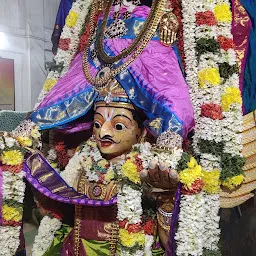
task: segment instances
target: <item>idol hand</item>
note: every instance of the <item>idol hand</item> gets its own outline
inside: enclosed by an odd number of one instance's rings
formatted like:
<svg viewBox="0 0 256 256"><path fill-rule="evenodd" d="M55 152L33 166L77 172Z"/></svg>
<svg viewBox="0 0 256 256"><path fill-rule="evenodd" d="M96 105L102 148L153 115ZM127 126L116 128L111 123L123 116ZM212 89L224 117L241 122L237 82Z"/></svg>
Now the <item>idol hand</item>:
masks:
<svg viewBox="0 0 256 256"><path fill-rule="evenodd" d="M145 182L154 188L159 188L165 190L176 190L178 182L179 182L179 176L177 172L177 171L169 169L167 164L165 163L161 163L158 165L155 161L151 161L149 164L149 168L150 169L141 171L140 176L141 174L141 179L144 183Z"/></svg>

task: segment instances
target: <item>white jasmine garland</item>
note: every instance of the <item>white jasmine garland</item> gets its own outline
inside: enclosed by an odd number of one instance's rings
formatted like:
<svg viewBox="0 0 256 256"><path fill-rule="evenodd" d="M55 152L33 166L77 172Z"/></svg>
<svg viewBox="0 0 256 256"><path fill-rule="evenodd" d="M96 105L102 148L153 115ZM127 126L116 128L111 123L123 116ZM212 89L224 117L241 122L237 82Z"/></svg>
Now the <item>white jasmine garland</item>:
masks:
<svg viewBox="0 0 256 256"><path fill-rule="evenodd" d="M203 249L205 225L204 219L205 215L205 198L203 193L195 195L182 195L180 205L179 224L178 229L176 233L175 238L177 245L177 250L176 252L177 256L187 256L191 255L195 256L199 256L203 254Z"/></svg>
<svg viewBox="0 0 256 256"><path fill-rule="evenodd" d="M6 171L4 172L3 173L3 183L2 187L3 189L2 194L3 192L3 198L6 199L10 200L14 200L20 203L23 203L25 190L25 184L23 180L23 178L25 174L22 172L16 174Z"/></svg>
<svg viewBox="0 0 256 256"><path fill-rule="evenodd" d="M218 215L220 207L219 195L217 194L209 195L205 194L205 207L204 205L205 211L205 215L204 219L205 223L205 228L204 230L205 232L203 237L205 238L204 241L204 248L215 251L218 250L218 245L220 233L219 222L220 218Z"/></svg>
<svg viewBox="0 0 256 256"><path fill-rule="evenodd" d="M154 241L154 237L150 235L146 235L145 238L145 243L144 256L152 256L152 248Z"/></svg>
<svg viewBox="0 0 256 256"><path fill-rule="evenodd" d="M74 156L69 160L69 162L65 168L65 170L60 173L61 176L69 186L74 187L77 181L82 170L81 162L80 161L81 157L79 153L80 152L76 152Z"/></svg>
<svg viewBox="0 0 256 256"><path fill-rule="evenodd" d="M54 235L57 230L59 230L62 224L61 221L55 218L51 218L47 216L45 216L42 220L40 224L40 226L38 230L38 234L35 238L35 240L32 251L32 256L41 256L44 254L51 244L54 238Z"/></svg>
<svg viewBox="0 0 256 256"><path fill-rule="evenodd" d="M203 169L206 170L213 170L218 169L219 171L221 167L220 166L220 157L215 156L211 154L202 153L201 156L200 163Z"/></svg>
<svg viewBox="0 0 256 256"><path fill-rule="evenodd" d="M19 238L20 234L21 227L17 227L5 226L7 227L0 226L0 249L1 247L0 254L1 256L14 255L15 255L16 252L19 246L20 242Z"/></svg>
<svg viewBox="0 0 256 256"><path fill-rule="evenodd" d="M118 208L118 212L117 216L118 220L122 221L126 219L127 219L129 224L136 224L141 222L141 217L143 212L141 204L142 202L141 198L142 196L142 191L140 191L133 189L128 185L123 185L125 186L121 186L117 196L118 204L117 203Z"/></svg>

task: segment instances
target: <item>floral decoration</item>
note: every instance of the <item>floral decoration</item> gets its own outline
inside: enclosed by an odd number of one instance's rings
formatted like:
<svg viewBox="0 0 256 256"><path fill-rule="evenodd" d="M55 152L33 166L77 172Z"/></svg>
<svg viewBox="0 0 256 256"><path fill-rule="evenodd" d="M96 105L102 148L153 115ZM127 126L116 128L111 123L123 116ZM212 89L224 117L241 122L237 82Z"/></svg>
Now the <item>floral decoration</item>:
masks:
<svg viewBox="0 0 256 256"><path fill-rule="evenodd" d="M183 189L178 230L176 235L177 247L177 255L202 255L206 252L219 253L218 247L219 235L219 192L222 185L233 190L243 182L243 173L242 169L244 162L241 156L242 143L240 134L242 126L241 98L239 88L239 80L237 71L236 55L231 30L232 15L229 1L225 0L211 1L194 1L192 5L190 0L182 0L184 31L184 40L186 71L186 79L190 88L190 93L195 112L196 125L193 140L193 150L197 155L198 163L202 169L201 178L192 183L190 189ZM189 168L185 165L190 161L188 157L183 155L178 167L180 173ZM193 215L193 226L191 219Z"/></svg>
<svg viewBox="0 0 256 256"><path fill-rule="evenodd" d="M219 85L220 83L220 76L219 72L217 68L206 68L204 69L203 69L198 72L199 82L200 86L203 87L209 84L210 85L214 85L212 86Z"/></svg>
<svg viewBox="0 0 256 256"><path fill-rule="evenodd" d="M62 225L61 221L55 218L50 218L49 216L45 216L42 220L39 227L38 234L35 238L35 241L32 250L32 256L40 256L44 254L44 253L48 248L51 244L54 237L55 232L60 229L61 225Z"/></svg>
<svg viewBox="0 0 256 256"><path fill-rule="evenodd" d="M216 5L214 8L214 14L216 18L218 21L219 22L232 22L232 14L230 9L230 5L226 3L223 0L223 3L219 5Z"/></svg>
<svg viewBox="0 0 256 256"><path fill-rule="evenodd" d="M213 26L217 25L217 21L215 17L213 12L209 10L208 11L202 12L197 12L196 15L196 23L198 26L203 25Z"/></svg>
<svg viewBox="0 0 256 256"><path fill-rule="evenodd" d="M67 27L74 27L76 24L79 16L78 13L72 10L71 10L66 18L66 22L65 23Z"/></svg>
<svg viewBox="0 0 256 256"><path fill-rule="evenodd" d="M241 94L239 88L235 87L227 87L222 95L221 103L222 105L223 110L227 112L227 110L228 112L233 104L238 104L241 108L242 102Z"/></svg>
<svg viewBox="0 0 256 256"><path fill-rule="evenodd" d="M20 241L19 239L22 225L23 203L25 191L25 183L23 179L24 175L22 168L23 161L28 147L33 148L38 148L41 144L40 139L39 128L33 123L29 121L24 121L21 125L16 128L13 132L9 133L5 132L0 135L0 183L1 195L2 197L0 201L0 212L2 213L0 216L0 246L2 251L2 255L15 255L19 245Z"/></svg>
<svg viewBox="0 0 256 256"><path fill-rule="evenodd" d="M119 190L117 196L117 219L119 223L120 230L119 237L121 245L121 255L152 255L152 247L154 240L153 234L156 223L154 214L143 211L142 204L142 186L140 178L140 172L149 167L149 162L153 160L159 163L165 160L172 169L176 169L183 153L181 149L173 149L173 153L156 152L152 149L151 144L147 142L145 143L134 145L132 150L129 154L121 156L119 161L113 165L103 158L97 146L95 139L93 137L81 146L80 146L73 157L71 158L64 171L60 173L62 177L69 185L74 187L81 171L85 171L85 175L87 180L104 184L114 181L119 184ZM196 161L191 158L188 168L194 169L198 168ZM40 236L39 234L36 241L40 241Z"/></svg>
<svg viewBox="0 0 256 256"><path fill-rule="evenodd" d="M207 117L212 119L215 120L221 120L223 119L223 115L222 106L217 104L211 103L207 103L209 104L203 104L201 108L201 116Z"/></svg>

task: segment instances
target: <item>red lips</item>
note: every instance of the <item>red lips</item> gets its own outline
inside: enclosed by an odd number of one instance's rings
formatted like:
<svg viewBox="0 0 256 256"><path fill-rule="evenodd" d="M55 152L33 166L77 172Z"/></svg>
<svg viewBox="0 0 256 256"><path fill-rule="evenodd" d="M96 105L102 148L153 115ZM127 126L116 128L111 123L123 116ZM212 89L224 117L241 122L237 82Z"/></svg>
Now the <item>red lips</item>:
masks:
<svg viewBox="0 0 256 256"><path fill-rule="evenodd" d="M111 146L113 144L114 144L112 141L106 140L103 141L102 139L101 141L100 144L101 142L101 147L103 147L103 148Z"/></svg>

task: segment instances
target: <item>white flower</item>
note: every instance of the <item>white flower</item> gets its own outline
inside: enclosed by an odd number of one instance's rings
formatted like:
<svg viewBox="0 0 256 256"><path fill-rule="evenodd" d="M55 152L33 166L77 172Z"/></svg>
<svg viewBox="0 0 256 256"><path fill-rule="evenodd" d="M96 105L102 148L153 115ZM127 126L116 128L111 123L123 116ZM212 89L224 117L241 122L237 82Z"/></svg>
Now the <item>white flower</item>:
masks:
<svg viewBox="0 0 256 256"><path fill-rule="evenodd" d="M20 235L20 231L21 227L15 227L5 226L7 227L0 226L0 249L1 247L0 254L1 256L14 255L15 255L20 243L19 237Z"/></svg>
<svg viewBox="0 0 256 256"><path fill-rule="evenodd" d="M136 252L131 253L129 249L125 250L121 250L120 256L136 256L134 255L139 256L144 256L144 251L142 250L136 250Z"/></svg>
<svg viewBox="0 0 256 256"><path fill-rule="evenodd" d="M76 152L74 156L69 160L69 162L65 168L65 170L59 174L61 175L61 176L69 186L74 187L79 177L80 173L82 170L80 159L80 157L79 152Z"/></svg>
<svg viewBox="0 0 256 256"><path fill-rule="evenodd" d="M152 248L154 241L154 237L151 235L145 235L145 245L144 252L144 256L152 256Z"/></svg>
<svg viewBox="0 0 256 256"><path fill-rule="evenodd" d="M14 138L10 137L5 137L5 142L7 147L12 147L16 144L16 140Z"/></svg>
<svg viewBox="0 0 256 256"><path fill-rule="evenodd" d="M55 149L51 149L48 151L48 155L46 159L51 162L52 161L56 160L57 159L57 155Z"/></svg>
<svg viewBox="0 0 256 256"><path fill-rule="evenodd" d="M3 150L5 147L4 141L0 138L0 150Z"/></svg>
<svg viewBox="0 0 256 256"><path fill-rule="evenodd" d="M203 240L205 228L204 222L205 212L204 206L205 202L204 196L202 193L197 195L182 195L180 205L179 224L178 229L176 234L175 239L177 243L177 250L176 255L193 255L198 256L202 255L203 251L203 244L204 240Z"/></svg>
<svg viewBox="0 0 256 256"><path fill-rule="evenodd" d="M117 202L118 210L117 219L121 221L127 219L130 224L136 224L140 222L141 221L142 209L141 202L142 192L137 190L132 189L129 185L123 185L125 186L121 187L119 193L118 191Z"/></svg>
<svg viewBox="0 0 256 256"><path fill-rule="evenodd" d="M3 198L11 200L14 200L20 203L23 203L25 190L25 183L23 179L24 175L24 173L22 172L16 174L6 171L4 172L3 173Z"/></svg>
<svg viewBox="0 0 256 256"><path fill-rule="evenodd" d="M32 256L41 256L44 254L51 244L54 238L54 235L57 230L59 230L62 224L61 221L55 218L51 218L47 216L45 216L42 220L40 224L40 226L38 230L38 234L35 238L35 240L32 251Z"/></svg>

